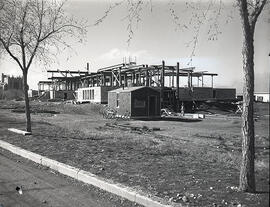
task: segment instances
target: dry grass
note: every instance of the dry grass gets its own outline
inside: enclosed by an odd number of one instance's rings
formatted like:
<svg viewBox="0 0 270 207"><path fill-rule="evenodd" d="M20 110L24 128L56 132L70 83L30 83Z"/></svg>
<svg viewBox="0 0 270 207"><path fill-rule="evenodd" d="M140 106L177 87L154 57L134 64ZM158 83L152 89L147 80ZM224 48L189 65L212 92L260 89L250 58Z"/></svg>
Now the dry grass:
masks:
<svg viewBox="0 0 270 207"><path fill-rule="evenodd" d="M150 129L157 126L161 131L144 130L145 132L108 127L107 122L115 122L110 120L105 120L98 114L101 106L89 104L78 105L47 103L32 103L32 107L42 107L47 110L56 110L61 113L54 116L46 116L42 114L33 115L33 136L23 137L4 130L5 126L24 127L24 115L11 113L7 110L1 110L0 130L1 138L22 147L49 157L90 171L104 177L167 199L177 200L177 195L201 194L202 198L190 199L189 206L211 206L215 203L220 205L223 199L229 204L233 202L244 204L248 206L268 205L268 194L261 194L253 195L240 193L230 189L231 186L238 186L239 165L241 157L241 146L240 123L230 119L208 118L199 123L188 123L156 121L136 121L120 122L133 126ZM256 139L257 152L256 173L258 190L263 191L269 189L269 169L265 166L269 158L269 141L268 130L265 126L265 118L256 122L256 128L261 130Z"/></svg>
<svg viewBox="0 0 270 207"><path fill-rule="evenodd" d="M0 90L0 99L9 100L17 100L15 99L20 100L18 99L22 100L24 98L24 94L22 90L12 89L8 89L10 90Z"/></svg>

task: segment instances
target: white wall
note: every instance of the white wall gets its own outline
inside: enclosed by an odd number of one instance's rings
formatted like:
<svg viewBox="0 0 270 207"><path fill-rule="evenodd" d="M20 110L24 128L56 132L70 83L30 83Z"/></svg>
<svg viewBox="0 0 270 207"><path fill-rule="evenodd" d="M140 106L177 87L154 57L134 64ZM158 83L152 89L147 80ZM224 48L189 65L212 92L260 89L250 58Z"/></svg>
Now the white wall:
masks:
<svg viewBox="0 0 270 207"><path fill-rule="evenodd" d="M80 102L86 102L101 103L101 87L87 87L83 88L79 88L78 90L77 101ZM91 97L87 98L89 99L83 98L83 91L90 91L88 90L93 90L94 92L94 98L89 98Z"/></svg>

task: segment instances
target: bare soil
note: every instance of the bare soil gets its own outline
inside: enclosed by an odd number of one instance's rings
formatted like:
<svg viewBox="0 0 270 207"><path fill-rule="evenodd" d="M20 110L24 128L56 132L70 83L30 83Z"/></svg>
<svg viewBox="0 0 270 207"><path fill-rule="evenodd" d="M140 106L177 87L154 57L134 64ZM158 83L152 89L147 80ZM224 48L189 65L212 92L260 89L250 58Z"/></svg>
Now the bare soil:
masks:
<svg viewBox="0 0 270 207"><path fill-rule="evenodd" d="M67 164L82 168L100 176L132 187L140 191L178 203L190 206L236 206L240 204L244 206L269 206L269 104L256 103L255 111L256 147L256 171L257 193L251 194L237 191L240 162L241 160L241 117L231 114L227 115L222 114L206 115L206 119L200 122L183 122L158 120L154 121L146 121L132 120L128 121L114 120L105 120L99 113L102 107L98 105L90 104L76 105L60 103L31 102L31 107L36 113L32 114L33 128L33 136L23 136L7 131L8 126L24 130L25 125L24 114L11 112L12 108L23 109L23 102L0 102L0 139ZM58 113L39 113L43 111L53 111ZM116 127L119 125L132 127Z"/></svg>

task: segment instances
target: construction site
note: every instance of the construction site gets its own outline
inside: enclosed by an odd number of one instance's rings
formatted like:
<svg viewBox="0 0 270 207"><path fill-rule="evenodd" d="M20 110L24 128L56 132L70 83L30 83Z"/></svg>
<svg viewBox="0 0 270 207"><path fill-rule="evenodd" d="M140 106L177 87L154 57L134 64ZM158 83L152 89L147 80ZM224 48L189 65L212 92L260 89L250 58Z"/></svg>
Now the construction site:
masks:
<svg viewBox="0 0 270 207"><path fill-rule="evenodd" d="M269 99L269 65L270 61L269 46L270 0L134 0L0 0L0 207L198 207L269 207L270 166Z"/></svg>
<svg viewBox="0 0 270 207"><path fill-rule="evenodd" d="M6 129L7 128L23 130L25 126L25 104L23 100L0 100L0 134L1 140L35 153L43 155L49 159L77 168L75 178L80 176L80 172L86 171L110 183L117 183L117 190L121 185L126 189L135 189L147 198L159 199L170 206L217 206L212 203L222 206L264 206L268 206L269 200L267 193L255 197L250 194L240 194L237 190L239 165L241 158L241 120L242 104L236 97L236 88L215 88L215 79L218 74L205 71L200 71L194 67L182 68L179 63L172 65L166 65L164 60L160 65L138 65L134 62L124 63L97 69L95 73L90 71L89 63L85 70L48 70L49 78L45 81L38 81L38 94L30 96L30 105L32 124L32 135L25 136ZM254 113L256 157L255 163L258 189L264 191L269 188L269 104L256 101L254 105ZM47 197L46 201L53 206L55 206L51 198ZM129 203L125 205L122 203L116 206L138 206ZM25 184L26 188L31 188L30 184ZM54 169L59 169L58 163Z"/></svg>
<svg viewBox="0 0 270 207"><path fill-rule="evenodd" d="M237 190L239 165L241 157L241 113L235 114L235 110L228 110L224 107L217 107L210 104L219 103L206 101L192 114L185 111L185 114L170 111L160 107L160 91L154 87L140 86L132 87L119 87L108 92L108 105L92 103L80 104L74 104L75 100L53 99L44 100L35 98L30 101L33 134L26 136L9 131L6 128L14 128L23 130L25 126L25 106L24 101L0 100L0 136L2 140L35 153L43 155L53 160L84 170L102 178L144 192L146 196L158 197L169 203L194 206L211 206L215 203L225 206L237 206L229 204L234 203L249 206L268 206L269 198L267 193L262 193L257 196L250 194L240 194ZM269 104L255 102L254 109L256 152L256 168L257 188L262 191L269 189ZM27 196L28 190L41 185L30 182L23 185ZM115 110L118 114L102 114L103 109L108 107ZM50 197L43 197L50 205L55 206ZM168 116L163 117L163 113L169 111ZM132 207L130 203L125 207Z"/></svg>
<svg viewBox="0 0 270 207"><path fill-rule="evenodd" d="M38 84L38 91L39 97L44 99L65 100L73 100L77 103L85 103L89 102L103 104L107 104L116 110L119 115L124 115L124 112L129 110L132 106L135 110L139 110L144 107L146 111L143 115L145 117L160 116L161 109L168 108L175 112L179 112L184 109L189 112L193 111L197 106L204 102L231 102L236 100L236 88L218 88L214 87L214 79L218 74L205 71L198 71L193 67L181 68L179 62L174 65L166 65L164 60L160 65L151 65L143 64L137 65L136 62L129 61L128 63L123 63L97 69L96 72L89 72L89 63L87 63L87 71L53 70L46 71L49 75L48 81L40 81ZM130 106L121 110L120 100L125 101L129 97L121 98L126 92L138 89L138 88L152 88L146 96L131 95L133 100L127 104ZM109 96L114 90L117 90L117 96ZM143 89L139 94L147 93ZM154 107L153 112L149 109Z"/></svg>

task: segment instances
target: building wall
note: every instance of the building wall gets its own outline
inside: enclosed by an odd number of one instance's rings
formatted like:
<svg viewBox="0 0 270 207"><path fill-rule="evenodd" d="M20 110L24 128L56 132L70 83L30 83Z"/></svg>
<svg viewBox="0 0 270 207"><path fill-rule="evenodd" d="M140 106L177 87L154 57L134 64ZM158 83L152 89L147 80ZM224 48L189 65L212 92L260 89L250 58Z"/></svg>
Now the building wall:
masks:
<svg viewBox="0 0 270 207"><path fill-rule="evenodd" d="M85 102L102 103L108 103L108 91L112 90L112 87L104 86L98 86L96 87L91 87L79 88L77 91L77 101L80 102Z"/></svg>
<svg viewBox="0 0 270 207"><path fill-rule="evenodd" d="M142 88L142 89L134 91L132 91L131 106L131 116L134 117L145 116L149 116L149 107L155 107L155 112L154 116L160 116L160 92L149 88ZM148 106L150 105L149 100L150 96L154 96L156 98L156 102L155 106Z"/></svg>
<svg viewBox="0 0 270 207"><path fill-rule="evenodd" d="M101 102L99 103L108 103L108 92L114 89L115 89L115 87L107 86L101 86Z"/></svg>
<svg viewBox="0 0 270 207"><path fill-rule="evenodd" d="M75 99L74 94L73 96L74 92L72 91L66 91L68 90L61 91L53 90L55 91L50 91L50 99L60 99L71 100Z"/></svg>
<svg viewBox="0 0 270 207"><path fill-rule="evenodd" d="M132 92L131 99L131 116L148 116L149 103L148 100L148 95L146 90L138 90L140 91L136 91Z"/></svg>
<svg viewBox="0 0 270 207"><path fill-rule="evenodd" d="M92 96L93 96L93 99L90 101L96 103L101 103L101 87L91 87L90 90L91 88L93 93L94 92Z"/></svg>
<svg viewBox="0 0 270 207"><path fill-rule="evenodd" d="M79 88L77 91L77 101L82 103L83 102L100 102L101 100L101 91L100 87L89 87L85 88Z"/></svg>
<svg viewBox="0 0 270 207"><path fill-rule="evenodd" d="M194 87L193 90L193 98L196 100L207 100L213 98L213 88L209 87Z"/></svg>
<svg viewBox="0 0 270 207"><path fill-rule="evenodd" d="M222 88L216 88L214 89L213 98L220 100L232 100L236 98L236 89Z"/></svg>
<svg viewBox="0 0 270 207"><path fill-rule="evenodd" d="M180 87L179 90L179 97L180 101L190 101L194 100L197 101L201 101L211 99L213 98L213 89L209 87L193 87L193 91L192 91L188 88Z"/></svg>
<svg viewBox="0 0 270 207"><path fill-rule="evenodd" d="M131 114L131 92L124 92L120 93L114 92L109 92L108 95L108 106L111 108L116 110L118 115L126 115L127 113ZM119 105L117 107L117 95L119 102L118 100Z"/></svg>
<svg viewBox="0 0 270 207"><path fill-rule="evenodd" d="M116 93L114 92L108 92L108 107L115 109L116 109Z"/></svg>

